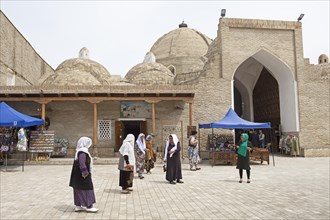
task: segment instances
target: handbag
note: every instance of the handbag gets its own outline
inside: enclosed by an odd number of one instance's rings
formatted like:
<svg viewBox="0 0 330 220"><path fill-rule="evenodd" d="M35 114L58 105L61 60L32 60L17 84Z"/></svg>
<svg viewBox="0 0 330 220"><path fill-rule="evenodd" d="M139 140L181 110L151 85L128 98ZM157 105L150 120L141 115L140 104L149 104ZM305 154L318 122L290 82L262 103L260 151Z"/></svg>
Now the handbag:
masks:
<svg viewBox="0 0 330 220"><path fill-rule="evenodd" d="M163 171L166 172L167 170L166 164L164 164L163 167Z"/></svg>

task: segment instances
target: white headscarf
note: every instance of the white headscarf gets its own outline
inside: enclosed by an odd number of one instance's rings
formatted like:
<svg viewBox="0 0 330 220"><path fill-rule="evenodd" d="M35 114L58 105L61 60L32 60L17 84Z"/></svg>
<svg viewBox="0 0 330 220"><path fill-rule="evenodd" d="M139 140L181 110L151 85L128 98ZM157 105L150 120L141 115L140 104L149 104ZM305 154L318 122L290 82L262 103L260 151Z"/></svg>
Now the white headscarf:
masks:
<svg viewBox="0 0 330 220"><path fill-rule="evenodd" d="M170 150L176 150L177 148L177 144L179 141L178 136L177 138L176 134L170 134L167 139L165 149L164 161L165 160L167 159L168 148L170 143L169 136L172 136L173 138L174 145L176 145ZM170 154L170 157L174 156L173 155L173 154L174 153Z"/></svg>
<svg viewBox="0 0 330 220"><path fill-rule="evenodd" d="M127 155L128 156L130 165L135 165L134 145L135 138L133 134L128 134L124 140L122 145L121 146L119 150L120 154L123 156Z"/></svg>
<svg viewBox="0 0 330 220"><path fill-rule="evenodd" d="M136 141L137 144L140 150L145 154L146 144L145 139L145 135L142 133L140 133ZM141 137L143 137L142 140L141 142Z"/></svg>
<svg viewBox="0 0 330 220"><path fill-rule="evenodd" d="M93 160L88 150L92 144L92 142L91 138L87 137L82 137L78 140L77 144L75 156L75 160L78 160L78 154L79 152L83 152L87 154L90 158L90 169L89 171L91 174L93 165Z"/></svg>

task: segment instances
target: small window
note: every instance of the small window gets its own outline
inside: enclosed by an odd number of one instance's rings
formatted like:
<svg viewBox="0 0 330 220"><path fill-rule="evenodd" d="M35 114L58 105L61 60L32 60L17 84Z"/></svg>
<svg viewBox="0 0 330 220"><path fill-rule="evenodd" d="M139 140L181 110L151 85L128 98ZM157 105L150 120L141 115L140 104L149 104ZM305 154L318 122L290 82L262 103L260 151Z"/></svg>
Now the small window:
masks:
<svg viewBox="0 0 330 220"><path fill-rule="evenodd" d="M102 140L106 140L111 139L111 120L98 120L98 139Z"/></svg>
<svg viewBox="0 0 330 220"><path fill-rule="evenodd" d="M176 74L176 70L174 66L172 65L171 64L168 68L172 73L174 76Z"/></svg>

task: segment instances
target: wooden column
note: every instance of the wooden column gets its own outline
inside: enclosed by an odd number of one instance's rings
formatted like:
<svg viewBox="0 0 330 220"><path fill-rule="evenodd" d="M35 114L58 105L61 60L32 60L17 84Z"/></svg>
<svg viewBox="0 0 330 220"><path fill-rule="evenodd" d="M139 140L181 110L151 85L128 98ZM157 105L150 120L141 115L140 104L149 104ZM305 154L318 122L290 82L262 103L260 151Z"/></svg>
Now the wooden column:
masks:
<svg viewBox="0 0 330 220"><path fill-rule="evenodd" d="M42 126L42 130L45 130L46 114L46 104L50 102L50 100L42 100L40 101L35 101L38 102L40 105L41 103L41 117L44 121L44 125Z"/></svg>
<svg viewBox="0 0 330 220"><path fill-rule="evenodd" d="M192 126L192 104L193 103L189 102L189 126Z"/></svg>
<svg viewBox="0 0 330 220"><path fill-rule="evenodd" d="M93 104L93 140L92 138L93 142L93 155L94 157L98 157L97 140L98 140L97 137L97 117L98 119L97 114L97 104L101 102L103 100L94 99L90 99L92 100L86 100Z"/></svg>
<svg viewBox="0 0 330 220"><path fill-rule="evenodd" d="M93 103L93 114L94 112L93 116L94 114L93 121L93 144L96 145L97 143L97 103Z"/></svg>
<svg viewBox="0 0 330 220"><path fill-rule="evenodd" d="M148 103L151 103L152 105L152 134L155 135L156 135L156 115L155 104L159 101L152 99L148 99L150 100L144 100ZM156 138L153 138L152 143L153 146L157 145L156 144Z"/></svg>
<svg viewBox="0 0 330 220"><path fill-rule="evenodd" d="M155 134L156 133L155 122L155 104L153 101L152 106L152 133Z"/></svg>

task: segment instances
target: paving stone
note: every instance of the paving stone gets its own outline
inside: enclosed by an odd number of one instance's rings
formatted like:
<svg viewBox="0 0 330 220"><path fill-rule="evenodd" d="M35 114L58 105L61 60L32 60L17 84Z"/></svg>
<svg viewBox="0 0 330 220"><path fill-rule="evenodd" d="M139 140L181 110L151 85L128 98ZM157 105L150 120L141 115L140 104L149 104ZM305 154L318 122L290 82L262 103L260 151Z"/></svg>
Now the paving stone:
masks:
<svg viewBox="0 0 330 220"><path fill-rule="evenodd" d="M122 194L119 185L119 172L116 165L94 165L93 179L97 203L94 206L100 209L98 213L74 213L73 190L68 186L71 170L71 165L26 165L23 173L20 166L9 166L6 170L2 165L0 174L1 200L0 220L13 219L119 219L273 219L310 219L325 220L330 218L329 203L329 169L330 159L325 157L319 158L299 158L275 156L276 166L256 163L251 164L251 184L246 184L246 173L244 172L244 183L238 183L238 171L235 166L225 166L221 165L212 167L205 161L201 165L202 171L190 172L188 164L182 164L184 184L170 185L166 180L161 164L156 164L151 175L146 175L143 180L135 178L133 184L134 191L127 195Z"/></svg>

